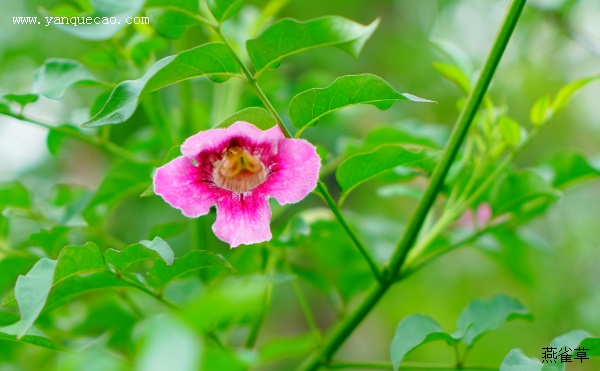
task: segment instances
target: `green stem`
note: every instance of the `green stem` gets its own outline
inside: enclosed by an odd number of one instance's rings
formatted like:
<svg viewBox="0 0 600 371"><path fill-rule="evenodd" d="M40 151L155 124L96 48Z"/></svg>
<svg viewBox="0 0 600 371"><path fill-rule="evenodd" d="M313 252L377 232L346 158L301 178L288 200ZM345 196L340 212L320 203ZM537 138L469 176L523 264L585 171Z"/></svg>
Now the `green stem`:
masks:
<svg viewBox="0 0 600 371"><path fill-rule="evenodd" d="M277 124L287 138L292 138L292 135L284 124L283 121L267 97L258 84L256 80L244 62L240 58L231 44L221 31L220 27L213 27L213 29L230 51L236 60L248 82L257 95L271 115L275 118Z"/></svg>
<svg viewBox="0 0 600 371"><path fill-rule="evenodd" d="M292 286L293 288L310 330L316 340L321 344L322 337L321 333L315 319L309 304L297 280L292 280Z"/></svg>
<svg viewBox="0 0 600 371"><path fill-rule="evenodd" d="M272 284L269 284L266 289L261 306L258 317L251 326L250 330L245 346L248 349L252 349L255 345L261 328L264 322L268 308L271 299L272 291Z"/></svg>
<svg viewBox="0 0 600 371"><path fill-rule="evenodd" d="M171 309L175 310L180 312L181 310L178 306L167 300L149 289L134 281L130 279L125 276L120 276L119 278L125 281L132 286L154 298L156 300L160 302Z"/></svg>
<svg viewBox="0 0 600 371"><path fill-rule="evenodd" d="M251 326L246 342L245 347L248 349L253 349L258 338L258 335L263 324L270 304L272 294L273 284L269 283L264 294L260 309L259 310L258 316ZM261 271L263 275L272 271L272 264L273 262L270 258L270 253L267 247L263 244L262 251L262 255L263 261Z"/></svg>
<svg viewBox="0 0 600 371"><path fill-rule="evenodd" d="M436 250L432 255L427 257L427 259L421 262L414 263L414 259L409 265L409 261L407 259L405 266L407 268L402 270L399 278L405 279L407 277L431 262L436 258L454 249L475 241L480 237L494 230L504 227L513 222L513 218L494 224L490 224L474 232L454 243L448 245L444 248Z"/></svg>
<svg viewBox="0 0 600 371"><path fill-rule="evenodd" d="M321 193L327 205L332 211L343 228L368 264L375 277L378 281L381 281L382 277L381 273L377 265L364 245L346 221L338 206L335 202L324 184L320 180L317 186L319 193Z"/></svg>
<svg viewBox="0 0 600 371"><path fill-rule="evenodd" d="M144 160L137 157L132 153L121 147L110 142L105 141L99 138L89 136L78 131L68 129L61 126L55 126L30 118L18 115L3 113L5 115L12 118L54 131L89 144L117 157L119 157L132 162L146 164L152 162L150 161Z"/></svg>
<svg viewBox="0 0 600 371"><path fill-rule="evenodd" d="M300 369L305 371L316 370L324 363L328 361L331 356L345 341L348 337L374 307L392 284L399 273L406 257L418 236L424 221L440 190L450 167L463 142L467 132L488 88L495 71L525 4L527 0L513 0L510 5L508 11L481 73L473 90L469 96L453 130L443 154L433 173L430 183L410 220L398 245L387 266L383 281L375 283L369 290L363 300L353 312L335 327L322 348L310 355Z"/></svg>
<svg viewBox="0 0 600 371"><path fill-rule="evenodd" d="M423 221L442 187L445 178L462 144L487 90L512 33L516 25L526 0L513 0L492 48L486 60L481 73L472 92L471 92L452 132L443 154L432 175L430 183L409 222L405 232L390 261L388 273L392 278L398 273L409 251L419 234Z"/></svg>

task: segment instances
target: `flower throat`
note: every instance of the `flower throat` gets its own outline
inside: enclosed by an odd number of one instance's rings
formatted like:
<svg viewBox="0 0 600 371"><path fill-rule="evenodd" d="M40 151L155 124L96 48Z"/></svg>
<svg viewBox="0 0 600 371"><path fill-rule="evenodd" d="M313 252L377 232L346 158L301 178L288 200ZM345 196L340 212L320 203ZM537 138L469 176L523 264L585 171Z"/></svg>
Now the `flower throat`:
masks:
<svg viewBox="0 0 600 371"><path fill-rule="evenodd" d="M214 182L220 187L238 193L244 193L256 187L264 182L266 178L266 171L264 166L260 160L252 155L246 150L239 146L231 146L225 152L221 160L216 162L213 176Z"/></svg>

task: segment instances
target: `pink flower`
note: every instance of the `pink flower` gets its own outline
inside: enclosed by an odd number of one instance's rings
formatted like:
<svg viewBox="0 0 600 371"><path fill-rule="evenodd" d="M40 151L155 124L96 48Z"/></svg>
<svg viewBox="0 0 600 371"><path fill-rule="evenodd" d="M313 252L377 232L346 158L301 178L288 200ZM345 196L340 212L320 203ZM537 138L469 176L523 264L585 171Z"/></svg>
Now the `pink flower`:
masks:
<svg viewBox="0 0 600 371"><path fill-rule="evenodd" d="M315 188L320 168L320 160L313 145L304 140L285 138L280 128L276 127L263 131L246 122L237 122L226 129L214 129L198 133L188 138L181 147L182 156L178 157L158 169L154 178L154 191L170 205L181 210L186 217L197 217L208 213L212 205L216 205L217 217L212 229L218 238L230 244L232 248L242 244L251 244L270 240L272 236L270 229L271 212L268 200L271 196L281 204L299 202Z"/></svg>

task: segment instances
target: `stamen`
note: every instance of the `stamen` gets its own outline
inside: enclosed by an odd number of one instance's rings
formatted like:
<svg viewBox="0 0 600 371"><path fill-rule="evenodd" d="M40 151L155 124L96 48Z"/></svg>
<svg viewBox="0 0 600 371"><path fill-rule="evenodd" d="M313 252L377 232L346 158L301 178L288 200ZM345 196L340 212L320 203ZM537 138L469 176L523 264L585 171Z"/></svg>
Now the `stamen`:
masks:
<svg viewBox="0 0 600 371"><path fill-rule="evenodd" d="M260 160L253 156L246 150L238 146L234 146L227 149L221 161L215 162L215 169L213 174L214 182L220 187L238 193L244 193L256 187L264 182L266 178L266 170Z"/></svg>

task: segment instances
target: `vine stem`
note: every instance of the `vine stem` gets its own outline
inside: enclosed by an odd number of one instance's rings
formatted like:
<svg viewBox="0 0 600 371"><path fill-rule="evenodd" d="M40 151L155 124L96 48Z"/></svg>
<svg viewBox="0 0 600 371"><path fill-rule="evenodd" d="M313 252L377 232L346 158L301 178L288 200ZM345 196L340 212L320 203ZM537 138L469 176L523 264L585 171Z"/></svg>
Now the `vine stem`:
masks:
<svg viewBox="0 0 600 371"><path fill-rule="evenodd" d="M506 15L474 88L471 92L454 128L439 162L434 170L429 185L409 221L402 237L384 271L384 280L376 283L371 286L363 300L339 325L335 327L321 349L314 351L299 369L305 371L313 371L325 364L375 306L393 283L398 275L407 255L417 238L427 215L441 189L446 176L463 142L469 128L487 90L512 33L516 26L526 0L513 0L510 4Z"/></svg>

